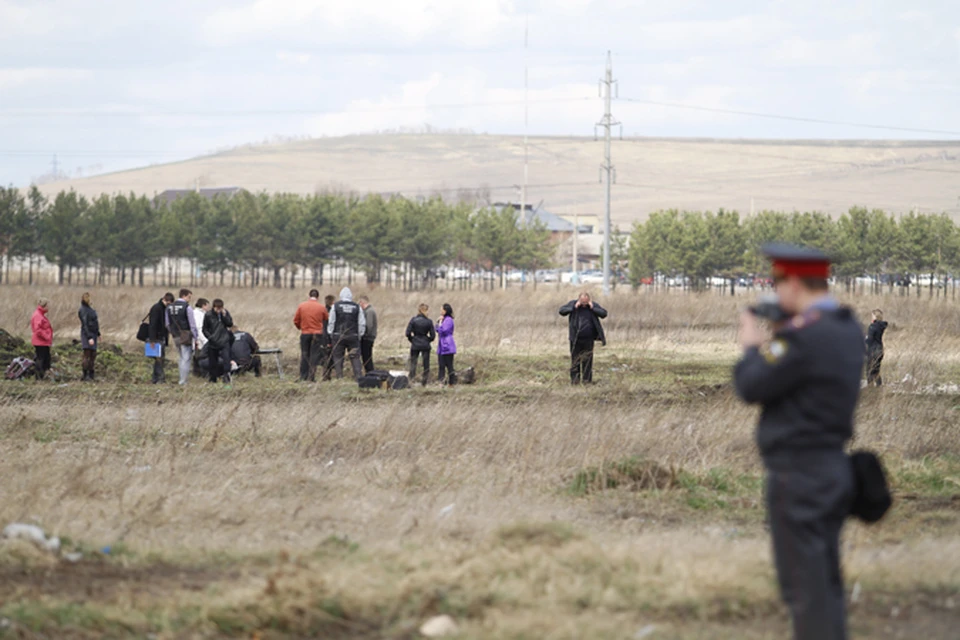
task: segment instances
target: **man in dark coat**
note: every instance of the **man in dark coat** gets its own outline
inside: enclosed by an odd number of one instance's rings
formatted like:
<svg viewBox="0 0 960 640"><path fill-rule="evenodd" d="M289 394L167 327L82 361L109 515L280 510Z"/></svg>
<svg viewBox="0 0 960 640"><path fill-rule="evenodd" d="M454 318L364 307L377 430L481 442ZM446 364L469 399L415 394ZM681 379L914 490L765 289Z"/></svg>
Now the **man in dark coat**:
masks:
<svg viewBox="0 0 960 640"><path fill-rule="evenodd" d="M864 361L862 330L849 308L842 307L828 293L829 260L819 251L786 245L767 245L763 250L773 261L774 284L782 310L791 316L768 336L750 310L741 315L740 340L744 352L734 371L735 387L742 400L762 407L756 438L767 472L767 504L777 574L783 599L791 611L794 640L845 640L846 634L844 591L839 558L841 528L854 500L855 488L852 466L843 448L853 435L853 422Z"/></svg>
<svg viewBox="0 0 960 640"><path fill-rule="evenodd" d="M872 313L873 320L868 328L865 343L867 362L867 386L874 384L878 387L882 385L882 378L880 372L884 354L883 336L888 324L883 318L883 311L876 308Z"/></svg>
<svg viewBox="0 0 960 640"><path fill-rule="evenodd" d="M169 292L164 294L163 298L151 307L149 314L148 343L161 345L159 357L153 358L152 384L157 384L165 382L164 364L169 335L166 320L166 308L175 301L174 295Z"/></svg>
<svg viewBox="0 0 960 640"><path fill-rule="evenodd" d="M261 358L256 354L259 349L259 345L250 333L242 331L235 326L232 331L233 335L233 343L231 347L231 356L233 361L237 363L237 368L234 373L239 374L249 371L253 371L256 378L261 377Z"/></svg>
<svg viewBox="0 0 960 640"><path fill-rule="evenodd" d="M560 308L559 315L568 317L569 332L569 340L571 352L571 362L570 375L572 384L592 383L593 354L596 341L600 341L605 347L606 343L605 334L600 320L607 317L608 313L603 307L593 301L589 293L583 291L576 300L572 300Z"/></svg>
<svg viewBox="0 0 960 640"><path fill-rule="evenodd" d="M217 382L218 373L222 373L222 379L225 384L231 383L231 350L233 336L228 329L233 326L233 321L229 311L224 308L224 302L220 299L214 299L211 310L205 315L202 330L208 341L207 347L209 356L209 382ZM220 361L220 367L215 366Z"/></svg>

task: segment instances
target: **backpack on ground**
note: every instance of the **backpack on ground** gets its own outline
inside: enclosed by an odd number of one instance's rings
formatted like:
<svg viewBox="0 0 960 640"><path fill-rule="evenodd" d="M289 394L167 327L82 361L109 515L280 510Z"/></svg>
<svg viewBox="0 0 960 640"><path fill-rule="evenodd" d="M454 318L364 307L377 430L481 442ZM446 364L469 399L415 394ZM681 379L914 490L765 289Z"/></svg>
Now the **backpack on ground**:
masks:
<svg viewBox="0 0 960 640"><path fill-rule="evenodd" d="M892 505L892 498L884 469L877 455L869 451L860 450L854 452L849 456L854 477L856 490L855 498L851 506L851 514L866 523L874 523L878 521L885 515Z"/></svg>
<svg viewBox="0 0 960 640"><path fill-rule="evenodd" d="M15 357L6 369L5 376L6 380L18 380L35 373L35 362L25 357Z"/></svg>
<svg viewBox="0 0 960 640"><path fill-rule="evenodd" d="M382 370L373 370L358 379L358 384L361 389L385 389L399 390L408 388L409 384L407 376Z"/></svg>

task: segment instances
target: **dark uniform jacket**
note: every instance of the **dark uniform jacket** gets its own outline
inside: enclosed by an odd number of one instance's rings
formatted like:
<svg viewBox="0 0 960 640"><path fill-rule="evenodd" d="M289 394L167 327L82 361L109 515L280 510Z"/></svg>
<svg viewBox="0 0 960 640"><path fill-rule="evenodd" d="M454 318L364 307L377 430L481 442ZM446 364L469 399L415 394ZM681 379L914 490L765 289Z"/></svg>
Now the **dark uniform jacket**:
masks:
<svg viewBox="0 0 960 640"><path fill-rule="evenodd" d="M220 313L215 312L212 309L205 314L202 329L204 336L207 337L212 348L217 349L224 349L231 344L233 337L227 329L233 326L232 318L229 312L224 310Z"/></svg>
<svg viewBox="0 0 960 640"><path fill-rule="evenodd" d="M764 461L773 468L797 451L827 449L841 450L852 436L854 415L860 389L860 376L864 363L863 336L860 326L849 309L843 307L835 309L815 309L794 318L776 333L769 344L749 349L735 367L734 379L737 392L744 401L762 405L762 412L756 437Z"/></svg>
<svg viewBox="0 0 960 640"><path fill-rule="evenodd" d="M579 311L576 307L578 300L572 300L560 308L559 313L562 316L568 316L569 334L569 340L571 347L576 343L580 328L578 323L580 318ZM595 302L593 302L592 313L589 317L593 325L595 339L600 341L605 346L606 344L606 337L600 319L607 317L608 313L605 309Z"/></svg>
<svg viewBox="0 0 960 640"><path fill-rule="evenodd" d="M883 336L888 324L886 321L874 321L869 325L865 342L867 353L873 356L883 353Z"/></svg>
<svg viewBox="0 0 960 640"><path fill-rule="evenodd" d="M411 343L411 349L417 351L423 351L430 350L432 342L435 340L436 336L434 325L432 321L422 314L418 314L409 321L405 336Z"/></svg>
<svg viewBox="0 0 960 640"><path fill-rule="evenodd" d="M148 341L154 343L168 344L168 331L166 325L166 307L162 300L151 307L149 314L149 322Z"/></svg>
<svg viewBox="0 0 960 640"><path fill-rule="evenodd" d="M249 333L238 331L233 334L234 340L231 350L232 359L240 366L244 366L250 363L254 354L258 351L259 347L256 341Z"/></svg>
<svg viewBox="0 0 960 640"><path fill-rule="evenodd" d="M329 327L331 335L333 335L344 338L358 338L360 334L359 328L360 324L360 315L362 311L358 304L352 301L340 300L333 305L333 310L334 326Z"/></svg>
<svg viewBox="0 0 960 640"><path fill-rule="evenodd" d="M81 345L82 349L95 349L100 335L98 316L95 310L91 307L85 304L81 304L78 314L81 326ZM88 343L91 338L95 341L93 347Z"/></svg>

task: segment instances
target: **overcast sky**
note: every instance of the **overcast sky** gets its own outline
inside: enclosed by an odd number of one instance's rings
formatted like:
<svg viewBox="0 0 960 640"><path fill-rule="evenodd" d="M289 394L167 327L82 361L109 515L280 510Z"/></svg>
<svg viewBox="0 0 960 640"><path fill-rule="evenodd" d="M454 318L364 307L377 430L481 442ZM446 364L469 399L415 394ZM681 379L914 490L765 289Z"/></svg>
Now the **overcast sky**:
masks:
<svg viewBox="0 0 960 640"><path fill-rule="evenodd" d="M861 138L960 139L960 134L941 134L760 118L650 104L641 101L775 114L894 127L960 132L960 4L954 0L726 0L655 0L164 0L0 0L0 183L23 185L49 171L55 152L64 171L90 173L182 159L229 146L280 136L330 136L423 125L496 133L523 133L524 29L529 22L529 133L590 135L602 112L596 84L604 69L606 49L612 50L620 98L613 106L626 135L791 138Z"/></svg>

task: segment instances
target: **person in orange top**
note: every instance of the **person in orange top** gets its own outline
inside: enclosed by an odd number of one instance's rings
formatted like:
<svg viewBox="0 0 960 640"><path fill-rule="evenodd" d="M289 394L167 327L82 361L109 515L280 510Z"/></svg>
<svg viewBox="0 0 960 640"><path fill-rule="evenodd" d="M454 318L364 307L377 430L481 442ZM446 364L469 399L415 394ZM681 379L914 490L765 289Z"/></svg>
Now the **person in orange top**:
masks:
<svg viewBox="0 0 960 640"><path fill-rule="evenodd" d="M309 299L298 306L293 321L297 329L301 331L300 345L301 349L300 372L300 380L314 382L317 368L324 345L324 332L326 324L329 319L329 314L324 304L319 301L319 291L313 288L309 293Z"/></svg>
<svg viewBox="0 0 960 640"><path fill-rule="evenodd" d="M38 377L42 380L51 366L51 349L53 338L53 331L51 323L47 317L48 307L48 301L44 298L40 298L36 309L31 319L32 344L35 348L36 358L36 369Z"/></svg>

